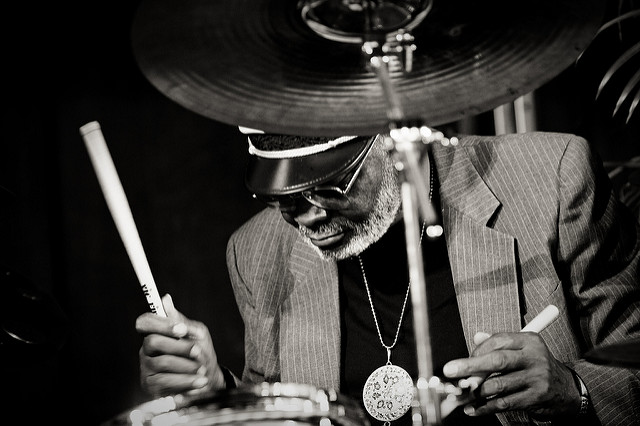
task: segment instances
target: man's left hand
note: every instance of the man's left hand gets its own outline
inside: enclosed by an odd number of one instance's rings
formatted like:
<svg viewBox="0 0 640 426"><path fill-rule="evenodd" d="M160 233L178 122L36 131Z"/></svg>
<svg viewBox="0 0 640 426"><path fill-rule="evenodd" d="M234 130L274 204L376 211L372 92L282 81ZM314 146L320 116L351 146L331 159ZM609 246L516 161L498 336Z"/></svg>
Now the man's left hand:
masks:
<svg viewBox="0 0 640 426"><path fill-rule="evenodd" d="M478 333L474 339L478 345L469 358L453 360L444 365L443 372L446 377L453 379L459 379L472 377L483 378L475 392L478 398L463 408L466 414L476 416L515 410L526 410L538 419L545 420L562 416L574 416L578 413L580 405L580 395L575 383L571 370L553 356L539 334L530 332L518 332L516 333L497 333L488 337L485 333Z"/></svg>

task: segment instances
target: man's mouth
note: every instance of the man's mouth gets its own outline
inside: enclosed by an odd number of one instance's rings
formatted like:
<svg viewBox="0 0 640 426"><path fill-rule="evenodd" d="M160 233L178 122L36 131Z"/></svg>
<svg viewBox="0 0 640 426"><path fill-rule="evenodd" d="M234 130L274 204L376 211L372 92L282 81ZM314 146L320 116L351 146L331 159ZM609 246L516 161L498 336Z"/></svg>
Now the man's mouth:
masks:
<svg viewBox="0 0 640 426"><path fill-rule="evenodd" d="M330 234L318 235L309 235L311 242L316 246L320 248L325 248L330 247L340 242L344 237L344 231L336 232Z"/></svg>

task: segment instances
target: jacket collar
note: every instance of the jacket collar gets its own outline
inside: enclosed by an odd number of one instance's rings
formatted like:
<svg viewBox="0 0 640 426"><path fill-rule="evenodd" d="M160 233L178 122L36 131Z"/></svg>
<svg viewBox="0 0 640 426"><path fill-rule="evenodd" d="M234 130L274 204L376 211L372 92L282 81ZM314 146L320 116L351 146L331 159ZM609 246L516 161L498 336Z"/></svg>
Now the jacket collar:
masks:
<svg viewBox="0 0 640 426"><path fill-rule="evenodd" d="M483 170L481 161L473 144L457 148L446 146L434 142L432 152L440 183L440 191L442 199L442 204L463 214L474 219L478 223L486 226L500 206L500 202L486 184L478 170Z"/></svg>

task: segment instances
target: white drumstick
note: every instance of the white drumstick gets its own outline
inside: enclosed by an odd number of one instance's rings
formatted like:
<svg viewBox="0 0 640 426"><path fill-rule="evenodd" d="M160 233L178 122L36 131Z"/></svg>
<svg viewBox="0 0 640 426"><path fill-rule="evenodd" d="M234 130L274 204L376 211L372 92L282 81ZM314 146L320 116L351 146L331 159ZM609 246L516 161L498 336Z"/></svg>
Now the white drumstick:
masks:
<svg viewBox="0 0 640 426"><path fill-rule="evenodd" d="M554 305L549 305L544 309L526 325L520 332L534 332L539 333L552 323L558 317L559 313L558 308Z"/></svg>
<svg viewBox="0 0 640 426"><path fill-rule="evenodd" d="M151 311L160 316L167 316L150 269L129 205L98 122L92 121L79 128L109 209L139 281Z"/></svg>

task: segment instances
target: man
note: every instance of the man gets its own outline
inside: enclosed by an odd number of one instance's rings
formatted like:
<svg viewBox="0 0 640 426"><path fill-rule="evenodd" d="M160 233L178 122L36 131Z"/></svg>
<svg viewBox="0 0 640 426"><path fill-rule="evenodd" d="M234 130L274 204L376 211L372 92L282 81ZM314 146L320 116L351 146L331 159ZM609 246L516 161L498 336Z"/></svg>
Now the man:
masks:
<svg viewBox="0 0 640 426"><path fill-rule="evenodd" d="M614 198L606 175L584 139L564 134L534 133L493 137L464 137L457 143L434 143L420 162L445 238L429 238L422 228L420 245L424 259L435 376L452 382L471 377L484 377L473 400L443 419L460 424L526 424L544 421L587 424L640 424L640 375L637 370L592 364L582 358L591 347L624 341L640 334L640 233L637 221ZM249 134L251 160L245 180L250 191L273 207L260 212L232 235L227 250L229 274L245 325L246 362L242 383L292 382L333 389L364 402L373 425L390 420L392 425L411 422L406 406L375 407L382 400L369 390L378 383L377 368L398 380L418 378L407 272L399 176L383 136L347 138L301 138L273 135ZM153 395L226 389L242 382L218 364L207 327L182 316L165 295L168 318L142 313L135 326L145 337L140 353L141 384ZM541 333L520 333L520 329L549 304L559 307L559 318Z"/></svg>

